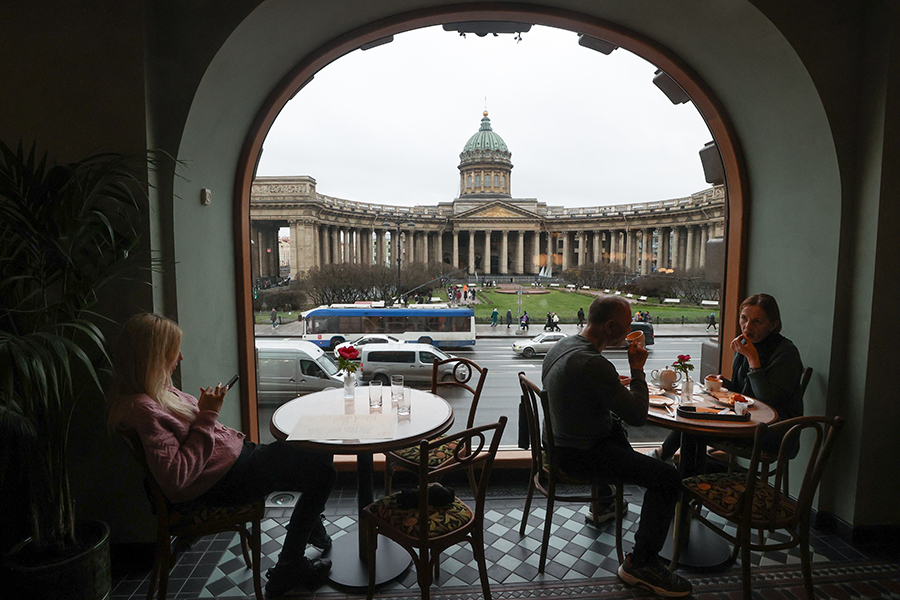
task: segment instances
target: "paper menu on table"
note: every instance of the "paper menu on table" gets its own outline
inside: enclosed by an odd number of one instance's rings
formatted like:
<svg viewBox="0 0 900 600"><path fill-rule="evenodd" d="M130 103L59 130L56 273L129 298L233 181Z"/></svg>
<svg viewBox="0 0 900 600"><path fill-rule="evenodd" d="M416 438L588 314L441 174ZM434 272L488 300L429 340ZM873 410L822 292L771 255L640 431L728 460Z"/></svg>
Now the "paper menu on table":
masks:
<svg viewBox="0 0 900 600"><path fill-rule="evenodd" d="M299 420L287 437L287 441L302 440L351 440L374 439L390 439L394 437L394 431L396 420L391 413L373 413L371 414L329 415L313 415L305 416Z"/></svg>

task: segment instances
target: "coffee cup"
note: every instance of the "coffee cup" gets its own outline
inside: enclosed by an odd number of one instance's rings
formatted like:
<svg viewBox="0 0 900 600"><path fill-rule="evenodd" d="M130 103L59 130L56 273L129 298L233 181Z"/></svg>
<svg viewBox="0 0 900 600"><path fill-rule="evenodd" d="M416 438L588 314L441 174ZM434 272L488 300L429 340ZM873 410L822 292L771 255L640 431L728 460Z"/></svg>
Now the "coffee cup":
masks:
<svg viewBox="0 0 900 600"><path fill-rule="evenodd" d="M709 375L705 377L705 383L707 390L711 392L720 391L722 387L722 381L720 376L716 375Z"/></svg>
<svg viewBox="0 0 900 600"><path fill-rule="evenodd" d="M640 347L644 347L645 337L643 331L633 331L626 336L625 339L627 342L632 343Z"/></svg>

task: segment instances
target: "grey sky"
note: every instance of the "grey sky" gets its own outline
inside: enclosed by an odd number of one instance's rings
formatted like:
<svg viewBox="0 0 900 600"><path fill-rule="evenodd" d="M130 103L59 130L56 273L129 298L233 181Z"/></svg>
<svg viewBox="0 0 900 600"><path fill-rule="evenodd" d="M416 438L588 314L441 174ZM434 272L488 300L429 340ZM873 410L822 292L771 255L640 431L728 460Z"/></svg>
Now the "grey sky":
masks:
<svg viewBox="0 0 900 600"><path fill-rule="evenodd" d="M347 199L399 205L434 204L457 197L459 152L479 127L486 101L493 128L504 140L512 153L512 195L537 199L550 205L585 206L643 202L685 196L707 188L697 151L712 138L706 125L692 104L674 105L651 82L656 67L621 48L606 56L578 45L576 33L536 26L518 43L509 35L465 38L437 27L400 34L392 43L366 51L354 51L323 69L281 112L266 140L258 175L310 175L316 179L318 193Z"/></svg>

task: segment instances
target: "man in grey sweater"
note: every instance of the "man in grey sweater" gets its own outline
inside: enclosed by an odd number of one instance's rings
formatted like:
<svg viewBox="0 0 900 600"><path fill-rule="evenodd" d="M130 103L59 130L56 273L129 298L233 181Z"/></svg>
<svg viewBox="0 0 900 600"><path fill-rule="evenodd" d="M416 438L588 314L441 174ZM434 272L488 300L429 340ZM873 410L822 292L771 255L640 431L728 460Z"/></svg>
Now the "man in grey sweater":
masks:
<svg viewBox="0 0 900 600"><path fill-rule="evenodd" d="M631 344L628 349L631 377L626 388L612 363L601 354L605 347L617 348L630 331L630 307L624 299L613 296L601 296L594 300L589 309L587 326L577 335L565 338L552 347L543 362L542 381L548 394L551 416L561 469L570 474L603 483L631 483L646 488L634 547L618 570L619 577L625 582L667 597L679 597L691 594L691 583L669 570L658 555L665 541L681 488L680 476L674 467L637 452L629 444L619 418L632 426L641 426L646 422L649 404L648 389L643 369L648 353L644 347Z"/></svg>

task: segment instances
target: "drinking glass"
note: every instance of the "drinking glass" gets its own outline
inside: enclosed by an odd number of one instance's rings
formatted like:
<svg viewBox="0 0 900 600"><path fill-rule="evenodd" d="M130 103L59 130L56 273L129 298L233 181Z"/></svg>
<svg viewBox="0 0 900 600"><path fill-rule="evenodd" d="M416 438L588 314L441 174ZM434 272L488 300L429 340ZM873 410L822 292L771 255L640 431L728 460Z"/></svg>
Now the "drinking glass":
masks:
<svg viewBox="0 0 900 600"><path fill-rule="evenodd" d="M403 416L407 417L410 415L411 405L411 390L404 389L398 399L398 406L397 408L398 416Z"/></svg>
<svg viewBox="0 0 900 600"><path fill-rule="evenodd" d="M401 375L391 375L391 395L392 405L396 406L404 395L403 384L404 386L404 377Z"/></svg>
<svg viewBox="0 0 900 600"><path fill-rule="evenodd" d="M371 381L369 384L369 408L380 408L382 405L382 381Z"/></svg>

